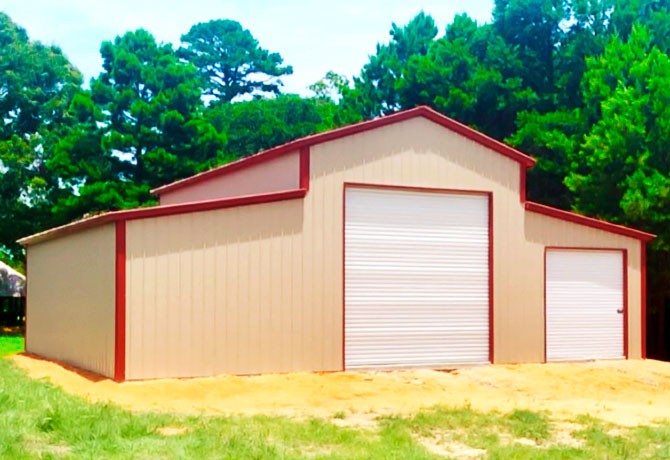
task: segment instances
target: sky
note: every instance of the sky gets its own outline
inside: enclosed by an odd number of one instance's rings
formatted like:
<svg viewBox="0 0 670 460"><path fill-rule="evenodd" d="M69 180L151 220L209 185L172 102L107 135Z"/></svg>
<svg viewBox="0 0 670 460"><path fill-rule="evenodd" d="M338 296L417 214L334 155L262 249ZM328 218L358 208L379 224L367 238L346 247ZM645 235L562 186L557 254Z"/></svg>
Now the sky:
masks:
<svg viewBox="0 0 670 460"><path fill-rule="evenodd" d="M238 21L254 35L262 47L281 54L285 63L293 66L294 74L283 78L285 92L309 95L308 86L320 79L330 70L350 77L357 74L375 51L376 43L388 42L391 23L405 24L420 11L433 15L442 36L446 26L456 14L465 13L481 23L490 21L494 0L333 0L326 2L303 0L270 1L266 0L52 0L0 0L0 10L8 14L14 22L25 28L32 39L59 46L70 60L83 74L86 81L100 73L102 63L99 52L101 42L138 28L147 28L159 41L178 44L180 36L188 31L192 25L214 19L233 19Z"/></svg>

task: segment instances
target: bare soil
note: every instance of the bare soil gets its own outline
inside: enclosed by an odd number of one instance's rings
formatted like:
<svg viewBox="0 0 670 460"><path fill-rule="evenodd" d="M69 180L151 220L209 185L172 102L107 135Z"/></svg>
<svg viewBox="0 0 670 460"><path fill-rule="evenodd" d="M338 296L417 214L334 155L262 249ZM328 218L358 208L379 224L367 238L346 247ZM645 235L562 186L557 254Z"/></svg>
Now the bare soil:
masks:
<svg viewBox="0 0 670 460"><path fill-rule="evenodd" d="M94 379L72 371L56 363L23 355L15 355L10 358L31 377L37 379L46 378L70 393L81 396L92 402L112 402L133 411L160 411L193 414L276 414L301 418L310 416L331 417L337 414L360 415L367 421L371 414L410 413L436 405L460 407L466 404L479 411L526 409L550 411L556 419L570 420L579 415L586 414L620 425L633 426L670 418L670 363L651 360L603 361L580 363L501 365L465 368L449 372L422 370L379 372L350 372L275 374L243 377L227 375L209 378L155 380L140 382L116 383L108 379Z"/></svg>

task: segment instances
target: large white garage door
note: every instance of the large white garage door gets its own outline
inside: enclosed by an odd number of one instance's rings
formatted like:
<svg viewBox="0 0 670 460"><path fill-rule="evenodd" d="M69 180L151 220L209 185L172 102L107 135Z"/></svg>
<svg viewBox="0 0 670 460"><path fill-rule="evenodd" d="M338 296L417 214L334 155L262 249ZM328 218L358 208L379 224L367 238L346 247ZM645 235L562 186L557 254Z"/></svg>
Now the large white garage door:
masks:
<svg viewBox="0 0 670 460"><path fill-rule="evenodd" d="M418 192L392 189L346 188L345 201L345 368L422 367L442 367L457 364L489 363L489 212L488 195Z"/></svg>
<svg viewBox="0 0 670 460"><path fill-rule="evenodd" d="M624 300L623 255L622 251L578 250L558 250L547 250L546 259L546 352L548 361L620 358L624 357Z"/></svg>

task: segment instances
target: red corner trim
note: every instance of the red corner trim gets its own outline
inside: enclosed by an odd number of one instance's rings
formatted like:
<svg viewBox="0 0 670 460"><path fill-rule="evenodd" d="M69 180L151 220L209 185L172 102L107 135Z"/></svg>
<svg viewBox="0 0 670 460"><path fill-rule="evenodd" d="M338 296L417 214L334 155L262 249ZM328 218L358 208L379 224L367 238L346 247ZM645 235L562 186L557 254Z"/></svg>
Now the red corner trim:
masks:
<svg viewBox="0 0 670 460"><path fill-rule="evenodd" d="M641 255L640 260L641 268L640 273L641 271L641 355L642 359L647 359L647 254L647 244L645 241L641 241Z"/></svg>
<svg viewBox="0 0 670 460"><path fill-rule="evenodd" d="M115 231L116 236L115 275L115 348L114 371L114 381L121 382L125 380L126 350L125 342L126 338L126 223L123 219L116 222Z"/></svg>
<svg viewBox="0 0 670 460"><path fill-rule="evenodd" d="M274 202L302 198L306 195L306 190L297 189L286 191L237 197L181 204L158 206L111 212L73 222L63 226L50 229L45 231L22 239L17 242L23 245L33 244L107 223L125 220L130 220L188 213Z"/></svg>
<svg viewBox="0 0 670 460"><path fill-rule="evenodd" d="M28 335L29 303L29 265L28 260L29 262L28 254L29 248L26 248L25 257L25 282L24 286L25 300L25 309L24 313L25 317L24 330L24 351L27 352L29 351Z"/></svg>
<svg viewBox="0 0 670 460"><path fill-rule="evenodd" d="M537 213L563 220L625 236L645 241L651 241L656 235L632 228L589 217L579 214L562 210L533 202L527 201L524 208L528 211Z"/></svg>
<svg viewBox="0 0 670 460"><path fill-rule="evenodd" d="M310 182L310 150L309 146L305 146L300 148L300 156L299 179L299 188L308 191Z"/></svg>
<svg viewBox="0 0 670 460"><path fill-rule="evenodd" d="M519 188L520 192L520 202L525 204L526 200L527 177L527 169L524 165L520 163L519 165L520 175L520 186Z"/></svg>
<svg viewBox="0 0 670 460"><path fill-rule="evenodd" d="M418 107L378 118L354 124L301 138L201 173L154 189L150 192L157 195L174 190L254 165L303 148L341 138L417 117L423 117L520 163L526 168L534 166L537 160L507 145L450 118L426 106L418 106Z"/></svg>

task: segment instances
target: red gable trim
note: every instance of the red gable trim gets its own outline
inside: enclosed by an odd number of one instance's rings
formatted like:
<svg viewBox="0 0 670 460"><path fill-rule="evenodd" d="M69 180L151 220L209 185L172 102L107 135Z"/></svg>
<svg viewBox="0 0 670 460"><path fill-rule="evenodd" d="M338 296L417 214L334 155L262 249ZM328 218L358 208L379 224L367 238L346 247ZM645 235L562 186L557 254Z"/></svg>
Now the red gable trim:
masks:
<svg viewBox="0 0 670 460"><path fill-rule="evenodd" d="M198 212L219 209L280 201L303 198L307 191L303 189L294 190L213 200L190 203L140 208L128 210L116 211L77 221L58 227L18 240L21 245L30 245L89 228L107 223L145 218L165 216L186 213Z"/></svg>
<svg viewBox="0 0 670 460"><path fill-rule="evenodd" d="M534 166L537 160L507 145L450 118L426 106L420 106L415 108L386 116L354 124L301 138L201 173L154 189L150 192L157 195L171 191L245 168L309 146L326 142L399 122L418 117L423 117L518 162L527 168Z"/></svg>
<svg viewBox="0 0 670 460"><path fill-rule="evenodd" d="M583 225L598 229L644 241L649 241L656 237L656 235L632 228L589 217L579 214L562 210L533 202L525 202L525 210L533 212Z"/></svg>

